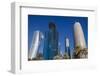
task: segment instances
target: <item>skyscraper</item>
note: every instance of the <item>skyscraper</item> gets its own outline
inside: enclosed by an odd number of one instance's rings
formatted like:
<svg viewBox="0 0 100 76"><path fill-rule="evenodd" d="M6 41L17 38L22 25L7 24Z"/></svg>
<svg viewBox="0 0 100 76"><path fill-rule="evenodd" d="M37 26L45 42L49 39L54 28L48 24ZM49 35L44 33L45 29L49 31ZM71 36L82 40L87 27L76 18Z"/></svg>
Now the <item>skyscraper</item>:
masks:
<svg viewBox="0 0 100 76"><path fill-rule="evenodd" d="M69 39L67 37L65 40L65 52L68 56L68 58L71 58L71 52L69 44Z"/></svg>
<svg viewBox="0 0 100 76"><path fill-rule="evenodd" d="M87 49L86 51L87 46L86 48L86 43L83 31L80 23L79 22L75 22L74 26L74 30L75 44L75 54L77 58L85 58L85 54L87 54Z"/></svg>
<svg viewBox="0 0 100 76"><path fill-rule="evenodd" d="M37 57L36 56L38 52L41 40L43 39L43 34L39 31L35 31L33 34L33 36L32 43L30 48L28 57L29 59L33 59Z"/></svg>
<svg viewBox="0 0 100 76"><path fill-rule="evenodd" d="M61 46L60 45L60 41L58 44L58 54L56 56L55 55L53 59L63 59L63 57L62 52L60 48Z"/></svg>
<svg viewBox="0 0 100 76"><path fill-rule="evenodd" d="M45 32L45 36L44 47L43 53L44 59L53 59L55 55L56 56L58 53L58 33L56 29L56 25L54 23L50 22L49 25L49 31Z"/></svg>

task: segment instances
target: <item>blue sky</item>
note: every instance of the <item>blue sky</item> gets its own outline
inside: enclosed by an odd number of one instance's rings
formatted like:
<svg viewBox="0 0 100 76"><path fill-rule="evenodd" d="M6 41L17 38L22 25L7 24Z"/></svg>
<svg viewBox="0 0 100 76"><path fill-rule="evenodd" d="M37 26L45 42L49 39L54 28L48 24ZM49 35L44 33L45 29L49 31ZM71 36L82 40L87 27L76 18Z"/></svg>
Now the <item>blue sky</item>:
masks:
<svg viewBox="0 0 100 76"><path fill-rule="evenodd" d="M81 23L84 34L86 41L87 46L88 44L88 17L80 17L76 16L78 17L70 16L50 16L36 15L28 15L28 48L29 50L32 41L33 33L34 31L39 30L44 34L44 32L49 30L48 26L49 22L54 22L56 26L57 30L59 33L59 41L61 45L60 49L63 53L65 50L65 43L64 40L65 42L65 37L68 37L70 42L70 47L71 49L74 48L74 33L73 26L75 22L80 22ZM43 41L42 44L40 48L40 52L42 52L43 46Z"/></svg>

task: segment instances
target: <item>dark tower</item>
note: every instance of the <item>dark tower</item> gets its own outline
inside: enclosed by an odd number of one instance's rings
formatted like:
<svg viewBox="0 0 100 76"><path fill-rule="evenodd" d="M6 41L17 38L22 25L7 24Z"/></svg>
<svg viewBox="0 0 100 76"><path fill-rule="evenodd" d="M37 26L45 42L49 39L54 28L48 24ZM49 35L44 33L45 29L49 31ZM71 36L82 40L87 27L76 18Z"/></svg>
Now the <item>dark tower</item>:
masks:
<svg viewBox="0 0 100 76"><path fill-rule="evenodd" d="M58 33L56 29L56 25L54 23L50 22L49 25L49 31L47 32L45 32L45 37L44 48L43 52L44 58L45 59L49 60L47 59L53 59L55 55L56 56L58 53Z"/></svg>

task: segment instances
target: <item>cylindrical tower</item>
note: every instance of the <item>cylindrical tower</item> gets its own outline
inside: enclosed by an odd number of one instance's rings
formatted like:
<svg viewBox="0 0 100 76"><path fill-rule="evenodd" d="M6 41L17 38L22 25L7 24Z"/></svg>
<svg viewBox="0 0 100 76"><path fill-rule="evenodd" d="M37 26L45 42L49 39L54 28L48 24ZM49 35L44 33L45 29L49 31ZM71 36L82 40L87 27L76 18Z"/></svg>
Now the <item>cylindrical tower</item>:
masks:
<svg viewBox="0 0 100 76"><path fill-rule="evenodd" d="M74 27L74 31L75 43L75 47L80 47L82 49L86 48L86 43L83 31L80 23L79 22L75 22Z"/></svg>
<svg viewBox="0 0 100 76"><path fill-rule="evenodd" d="M55 23L51 22L49 24L49 31L46 32L45 35L44 50L43 51L44 59L46 60L50 60L54 58L58 53L58 30L57 32Z"/></svg>
<svg viewBox="0 0 100 76"><path fill-rule="evenodd" d="M87 50L86 43L83 31L80 23L79 22L75 22L74 26L74 30L75 42L75 55L74 53L75 57L76 58L87 58L88 53Z"/></svg>
<svg viewBox="0 0 100 76"><path fill-rule="evenodd" d="M70 39L66 38L66 47L69 47L69 40Z"/></svg>
<svg viewBox="0 0 100 76"><path fill-rule="evenodd" d="M65 40L65 53L68 54L68 58L71 58L71 52L69 44L69 39L67 37Z"/></svg>

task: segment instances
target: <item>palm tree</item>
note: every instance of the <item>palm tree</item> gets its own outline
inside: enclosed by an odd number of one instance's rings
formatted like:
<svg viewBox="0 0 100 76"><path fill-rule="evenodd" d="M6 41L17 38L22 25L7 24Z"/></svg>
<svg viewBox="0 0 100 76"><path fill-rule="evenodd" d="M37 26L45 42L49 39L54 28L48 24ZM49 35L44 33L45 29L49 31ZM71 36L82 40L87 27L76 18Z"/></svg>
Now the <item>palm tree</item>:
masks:
<svg viewBox="0 0 100 76"><path fill-rule="evenodd" d="M83 48L83 49L79 46L78 45L75 49L75 57L78 58L86 58L87 56L87 48Z"/></svg>
<svg viewBox="0 0 100 76"><path fill-rule="evenodd" d="M81 47L80 46L76 46L75 48L75 52L77 56L80 52L81 50Z"/></svg>

